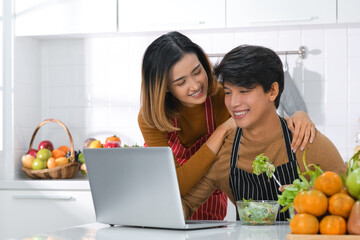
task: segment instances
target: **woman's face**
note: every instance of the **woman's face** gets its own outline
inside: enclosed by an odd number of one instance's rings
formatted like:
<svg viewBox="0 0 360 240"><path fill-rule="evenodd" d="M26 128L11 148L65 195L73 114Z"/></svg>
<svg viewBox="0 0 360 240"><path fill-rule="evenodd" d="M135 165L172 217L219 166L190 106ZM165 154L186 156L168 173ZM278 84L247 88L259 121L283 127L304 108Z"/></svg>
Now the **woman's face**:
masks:
<svg viewBox="0 0 360 240"><path fill-rule="evenodd" d="M171 68L169 76L168 89L171 93L175 97L185 106L191 107L197 104L202 104L206 100L208 89L208 78L205 70L196 55L197 54L189 53L184 55L182 59L178 62Z"/></svg>

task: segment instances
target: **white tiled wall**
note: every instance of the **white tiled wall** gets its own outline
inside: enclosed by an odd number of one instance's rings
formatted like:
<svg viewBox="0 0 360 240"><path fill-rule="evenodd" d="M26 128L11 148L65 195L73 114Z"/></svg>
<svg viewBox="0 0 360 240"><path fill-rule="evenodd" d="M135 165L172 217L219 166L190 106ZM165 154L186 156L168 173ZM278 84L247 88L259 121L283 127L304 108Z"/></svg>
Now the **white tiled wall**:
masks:
<svg viewBox="0 0 360 240"><path fill-rule="evenodd" d="M61 120L67 125L74 139L76 149L81 149L83 141L89 137L97 137L104 140L107 135L117 134L127 144L142 144L143 140L137 124L137 116L139 109L139 101L142 56L147 46L163 32L125 35L78 39L59 39L39 40L28 38L17 38L15 46L15 85L14 89L15 109L15 149L18 157L28 146L32 132L43 119L54 118ZM242 29L187 31L183 32L202 47L208 53L224 53L241 44L253 44L266 46L276 51L297 50L302 44L308 48L307 58L302 60L296 55L288 55L289 71L303 96L308 108L310 116L318 128L332 140L346 161L351 155L354 145L355 132L360 130L360 47L360 24L353 25L328 25ZM49 138L57 145L62 145L68 141L63 129L53 124L41 128L35 142ZM285 57L281 56L284 62Z"/></svg>

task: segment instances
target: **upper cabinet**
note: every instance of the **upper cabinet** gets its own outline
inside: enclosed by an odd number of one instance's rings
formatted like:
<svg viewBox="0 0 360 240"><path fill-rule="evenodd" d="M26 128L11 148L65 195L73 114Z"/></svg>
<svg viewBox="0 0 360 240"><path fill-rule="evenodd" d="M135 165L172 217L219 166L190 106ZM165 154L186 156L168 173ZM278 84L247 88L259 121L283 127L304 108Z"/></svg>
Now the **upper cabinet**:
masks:
<svg viewBox="0 0 360 240"><path fill-rule="evenodd" d="M16 18L15 25L15 35L19 36L51 35L81 33L93 33L116 32L117 12L116 13L117 0L33 0L15 0L15 14Z"/></svg>
<svg viewBox="0 0 360 240"><path fill-rule="evenodd" d="M360 9L360 0L354 0L258 0L134 0L123 1L118 0L15 0L15 7L16 20L15 25L15 36L55 35L93 33L101 33L163 31L243 27L270 26L320 24L360 22L360 15L356 9Z"/></svg>
<svg viewBox="0 0 360 240"><path fill-rule="evenodd" d="M127 1L119 1L118 8L118 32L125 32L166 31L190 29L221 28L225 28L225 0L178 0L174 1L164 0L129 0Z"/></svg>
<svg viewBox="0 0 360 240"><path fill-rule="evenodd" d="M248 0L227 0L227 4L226 17L227 27L240 27L265 26L288 25L300 25L311 24L336 23L336 0L304 0L300 1L296 0Z"/></svg>
<svg viewBox="0 0 360 240"><path fill-rule="evenodd" d="M359 11L360 7L360 1L358 0L338 0L338 23L343 23L360 22L360 15Z"/></svg>

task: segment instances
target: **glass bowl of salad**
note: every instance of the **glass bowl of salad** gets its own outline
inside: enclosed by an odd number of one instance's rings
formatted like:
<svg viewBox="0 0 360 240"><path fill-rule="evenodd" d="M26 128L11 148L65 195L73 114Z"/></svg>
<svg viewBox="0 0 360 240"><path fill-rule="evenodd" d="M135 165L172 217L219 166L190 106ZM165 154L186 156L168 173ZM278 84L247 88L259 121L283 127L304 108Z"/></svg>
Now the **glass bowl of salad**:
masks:
<svg viewBox="0 0 360 240"><path fill-rule="evenodd" d="M277 215L279 210L279 203L275 200L244 200L242 201L236 201L237 210L242 224L247 225L270 225L275 224Z"/></svg>

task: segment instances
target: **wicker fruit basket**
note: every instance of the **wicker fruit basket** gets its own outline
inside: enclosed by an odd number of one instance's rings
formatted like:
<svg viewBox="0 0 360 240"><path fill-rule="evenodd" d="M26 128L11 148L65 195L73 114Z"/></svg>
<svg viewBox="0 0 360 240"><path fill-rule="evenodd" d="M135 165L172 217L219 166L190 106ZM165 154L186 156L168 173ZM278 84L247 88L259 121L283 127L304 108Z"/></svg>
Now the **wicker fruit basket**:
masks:
<svg viewBox="0 0 360 240"><path fill-rule="evenodd" d="M29 149L32 149L33 142L38 131L42 126L50 122L58 123L66 132L69 138L70 142L70 152L69 163L62 165L60 165L50 169L34 170L26 168L23 165L22 169L27 175L29 177L35 179L63 179L72 178L76 176L78 172L80 167L79 163L75 161L74 143L71 135L68 129L65 124L58 120L54 119L47 119L42 121L35 130L32 136L30 143Z"/></svg>

